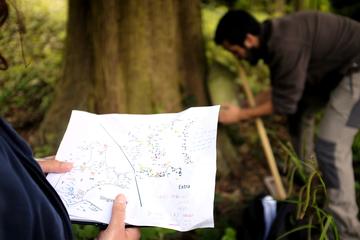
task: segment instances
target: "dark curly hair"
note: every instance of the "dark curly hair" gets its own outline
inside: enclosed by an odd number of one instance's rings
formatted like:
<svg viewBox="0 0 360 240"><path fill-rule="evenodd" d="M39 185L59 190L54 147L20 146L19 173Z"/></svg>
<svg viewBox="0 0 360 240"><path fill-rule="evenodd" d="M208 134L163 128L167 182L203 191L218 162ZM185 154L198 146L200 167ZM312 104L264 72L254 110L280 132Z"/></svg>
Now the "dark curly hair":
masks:
<svg viewBox="0 0 360 240"><path fill-rule="evenodd" d="M215 40L216 44L220 45L227 41L232 44L237 44L235 45L243 46L245 38L248 33L255 35L259 35L261 27L260 23L251 15L247 12L242 10L229 10L220 20L217 27L215 35Z"/></svg>
<svg viewBox="0 0 360 240"><path fill-rule="evenodd" d="M9 12L8 6L5 0L0 0L0 27L4 24L7 18L8 18ZM6 70L8 68L8 64L5 58L0 54L0 70Z"/></svg>

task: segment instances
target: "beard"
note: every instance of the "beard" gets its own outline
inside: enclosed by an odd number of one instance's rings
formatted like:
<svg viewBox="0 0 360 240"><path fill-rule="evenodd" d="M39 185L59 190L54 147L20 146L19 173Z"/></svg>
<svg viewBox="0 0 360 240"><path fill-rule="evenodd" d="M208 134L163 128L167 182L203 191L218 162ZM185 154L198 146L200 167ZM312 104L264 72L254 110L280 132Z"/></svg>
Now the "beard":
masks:
<svg viewBox="0 0 360 240"><path fill-rule="evenodd" d="M254 48L247 48L246 46L246 55L245 60L246 60L253 66L257 65L258 62L262 55L261 49L253 47Z"/></svg>

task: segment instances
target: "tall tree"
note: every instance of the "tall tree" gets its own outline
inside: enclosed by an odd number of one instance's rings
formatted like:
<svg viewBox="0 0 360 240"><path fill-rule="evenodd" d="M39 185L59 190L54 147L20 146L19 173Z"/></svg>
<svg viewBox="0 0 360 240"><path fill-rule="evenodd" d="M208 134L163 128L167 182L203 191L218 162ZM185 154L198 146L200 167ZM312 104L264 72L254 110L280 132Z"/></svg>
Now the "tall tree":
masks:
<svg viewBox="0 0 360 240"><path fill-rule="evenodd" d="M36 144L45 142L54 146L58 143L64 131L72 109L80 109L100 113L118 112L139 113L173 112L181 110L185 103L193 105L202 105L209 104L204 83L205 77L205 60L201 30L200 2L192 0L161 0L157 1L145 0L95 0L91 1L83 0L69 0L66 49L64 57L65 61L63 78L58 83L54 100L38 132Z"/></svg>

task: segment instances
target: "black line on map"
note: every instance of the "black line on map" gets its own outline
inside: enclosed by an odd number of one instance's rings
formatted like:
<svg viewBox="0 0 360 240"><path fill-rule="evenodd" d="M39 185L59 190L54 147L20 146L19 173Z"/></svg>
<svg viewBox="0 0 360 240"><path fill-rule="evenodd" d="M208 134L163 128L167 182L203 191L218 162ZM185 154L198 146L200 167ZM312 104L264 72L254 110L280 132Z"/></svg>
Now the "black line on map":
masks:
<svg viewBox="0 0 360 240"><path fill-rule="evenodd" d="M101 123L99 123L100 125L104 130L107 134L119 148L125 157L132 169L134 173L135 182L137 190L139 200L140 204L141 208L142 206L142 202L139 189L137 180L136 176L136 172L134 167L121 146L115 139L106 129Z"/></svg>

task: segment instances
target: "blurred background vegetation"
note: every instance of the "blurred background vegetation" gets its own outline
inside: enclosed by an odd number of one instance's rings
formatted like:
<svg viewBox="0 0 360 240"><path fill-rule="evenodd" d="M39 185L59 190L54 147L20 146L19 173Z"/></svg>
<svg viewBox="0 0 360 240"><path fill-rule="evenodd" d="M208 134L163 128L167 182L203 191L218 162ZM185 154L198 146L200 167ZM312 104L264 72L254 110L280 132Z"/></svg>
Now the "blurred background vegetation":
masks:
<svg viewBox="0 0 360 240"><path fill-rule="evenodd" d="M0 86L1 90L0 95L0 113L14 125L14 127L21 131L30 131L38 126L44 116L53 96L55 82L60 79L62 67L62 60L65 36L66 12L66 1L58 0L50 1L42 0L38 1L24 0L21 4L17 4L18 12L12 6L10 9L10 17L0 32L0 41L1 51L10 65L9 71L1 71ZM26 33L20 33L21 23L19 26L18 16L25 25L26 29Z"/></svg>
<svg viewBox="0 0 360 240"><path fill-rule="evenodd" d="M17 4L11 8L10 18L0 31L0 51L6 58L10 66L9 70L0 72L0 113L28 140L36 132L48 109L53 99L57 82L62 78L64 64L63 58L66 33L67 11L67 2L63 0L24 0L12 2ZM215 45L212 39L216 25L221 16L230 8L239 8L249 10L260 20L276 17L299 10L307 10L311 9L342 14L359 20L360 1L355 0L228 0L203 0L201 6L203 36L207 62L207 82L210 93L220 87L226 90L221 93L211 96L213 103L219 103L232 99L241 102L244 98L238 83L237 64L236 60L227 52ZM236 239L236 224L232 225L232 219L223 217L216 218L216 229L199 229L187 234L159 228L143 228L142 233L142 239L148 240L159 239L217 239L227 240ZM237 144L240 154L246 155L245 159L260 159L258 139L255 129L248 124L242 124L240 136L231 139ZM255 94L265 88L269 82L268 68L261 62L256 69L246 65L246 71L250 80L252 90ZM286 135L282 126L284 120L276 118L265 119L273 142L279 139L286 141ZM358 134L353 144L354 162L356 178L357 198L359 202L360 178L360 135ZM82 226L74 225L74 230L78 239L91 239L98 230L90 226ZM215 204L223 207L222 200L226 198L237 198L237 191L232 187L227 187L234 191L230 193L217 193ZM34 146L36 156L41 156L54 153L56 149L46 146ZM286 162L285 151L278 145L274 144L274 151L280 161ZM250 199L260 191L249 191L243 199ZM21 33L22 21L26 27L26 33ZM215 210L215 216L219 216L223 212ZM254 179L250 177L244 180L251 183ZM263 161L262 166L266 171L266 165Z"/></svg>

